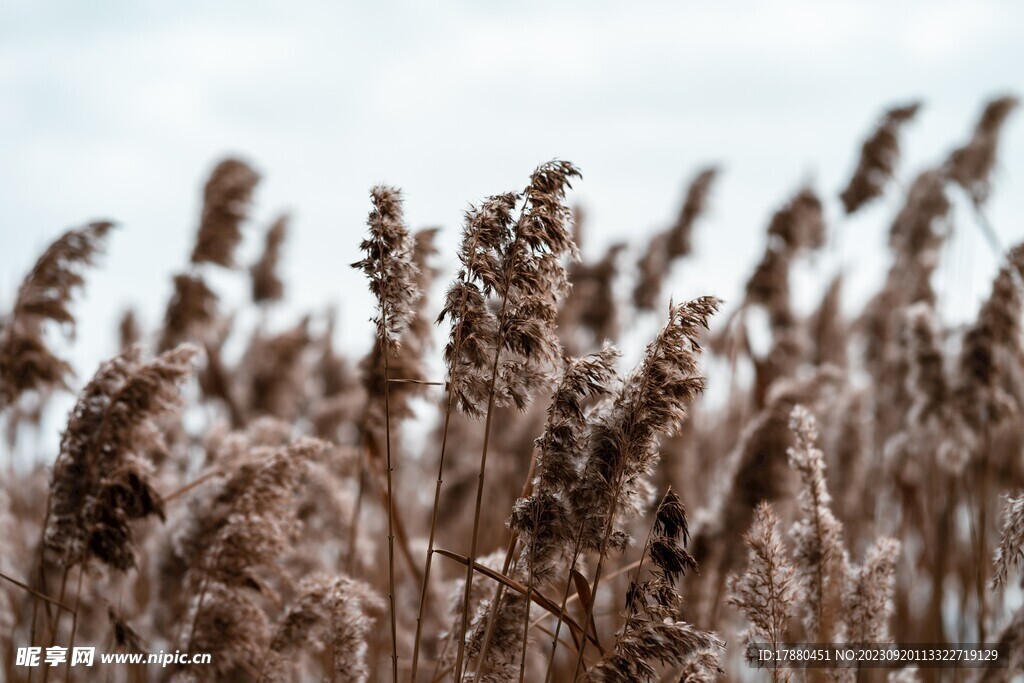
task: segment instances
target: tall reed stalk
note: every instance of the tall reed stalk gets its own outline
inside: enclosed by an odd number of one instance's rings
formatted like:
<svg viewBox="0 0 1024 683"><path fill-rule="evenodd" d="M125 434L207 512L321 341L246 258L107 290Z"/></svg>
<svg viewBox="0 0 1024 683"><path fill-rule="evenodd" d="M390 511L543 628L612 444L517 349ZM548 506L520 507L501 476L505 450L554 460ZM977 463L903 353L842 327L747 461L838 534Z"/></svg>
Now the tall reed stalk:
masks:
<svg viewBox="0 0 1024 683"><path fill-rule="evenodd" d="M578 515L587 522L582 538L600 538L594 549L598 557L591 589L591 598L582 624L588 624L593 616L604 567L615 535L614 547L625 548L627 538L623 531L615 532L622 511L628 510L642 493L642 483L658 461L657 442L659 434L670 434L679 429L686 416L690 402L704 389L704 379L697 374L697 359L700 352L699 336L720 304L714 297L704 297L679 305L671 305L668 323L648 347L640 369L627 380L617 396L614 404L598 421L592 441L591 451L575 496ZM584 639L577 654L572 681L579 676L586 648Z"/></svg>
<svg viewBox="0 0 1024 683"><path fill-rule="evenodd" d="M402 335L408 327L421 297L417 282L419 270L413 259L414 247L412 238L403 220L400 193L393 188L376 187L370 192L374 206L368 218L370 236L361 245L367 257L353 265L366 273L370 281L370 289L376 295L378 309L377 336L383 367L384 434L385 441L388 548L388 596L390 620L392 680L398 682L397 621L395 598L393 463L392 459L390 383L390 358L397 349Z"/></svg>
<svg viewBox="0 0 1024 683"><path fill-rule="evenodd" d="M554 328L558 313L557 305L567 288L566 257L575 256L576 250L568 226L571 213L563 201L571 179L580 173L568 162L553 161L538 168L532 175L528 186L522 194L522 206L517 220L511 221L511 211L520 198L517 194L504 196L502 219L490 227L498 229L490 262L479 273L486 293L493 293L501 303L488 337L488 347L482 357L464 359L478 368L485 358L486 390L471 399L477 412L482 402L485 421L463 602L455 670L457 680L462 680L474 569L477 557L482 504L493 417L499 393L520 407L525 407L532 393L544 379L544 374L557 356L560 346ZM467 386L467 399L474 390Z"/></svg>

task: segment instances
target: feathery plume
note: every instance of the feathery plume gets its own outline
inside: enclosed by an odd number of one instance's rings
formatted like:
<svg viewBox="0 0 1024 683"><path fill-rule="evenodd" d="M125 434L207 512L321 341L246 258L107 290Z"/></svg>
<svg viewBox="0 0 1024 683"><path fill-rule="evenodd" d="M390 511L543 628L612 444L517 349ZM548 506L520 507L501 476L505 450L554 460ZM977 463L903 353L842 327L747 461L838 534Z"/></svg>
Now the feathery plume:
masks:
<svg viewBox="0 0 1024 683"><path fill-rule="evenodd" d="M522 207L517 220L511 215L521 195L511 194L492 196L479 208L469 212L460 253L463 267L448 294L438 322L450 318L453 330L444 355L449 368L449 383L463 412L476 417L483 416L491 399L497 407L513 404L522 410L528 403L531 392L541 384L548 366L557 358L560 346L554 330L558 303L569 287L563 258L577 255L568 227L570 212L563 202L570 180L580 174L569 162L553 161L538 167L522 196ZM490 297L497 298L498 314L487 304ZM496 378L493 368L498 357Z"/></svg>
<svg viewBox="0 0 1024 683"><path fill-rule="evenodd" d="M268 415L291 420L298 414L303 401L304 369L302 363L303 355L310 347L312 340L309 330L309 318L304 318L291 328L275 335L254 334L243 357L241 371L247 380L248 388L247 396L248 412L253 415Z"/></svg>
<svg viewBox="0 0 1024 683"><path fill-rule="evenodd" d="M656 310L658 297L673 261L688 256L692 251L692 233L697 220L707 209L710 192L720 170L714 165L700 170L691 181L678 216L672 226L652 237L637 264L638 279L633 292L634 306L639 310L651 311Z"/></svg>
<svg viewBox="0 0 1024 683"><path fill-rule="evenodd" d="M608 392L615 375L615 363L619 353L613 346L606 346L600 353L569 361L549 406L544 431L536 443L538 453L532 495L517 500L508 524L522 539L521 561L531 582L545 583L552 579L565 544L572 540L571 512L566 507L565 495L576 482L578 475L578 461L585 447L586 419L583 402L590 397L599 397Z"/></svg>
<svg viewBox="0 0 1024 683"><path fill-rule="evenodd" d="M779 329L791 326L795 318L790 302L789 272L792 259L790 252L780 243L770 240L761 260L748 280L745 289L745 303L762 305L769 312L773 329Z"/></svg>
<svg viewBox="0 0 1024 683"><path fill-rule="evenodd" d="M201 680L214 681L244 678L242 672L255 673L250 662L258 662L270 636L270 630L268 617L257 601L248 595L249 591L218 582L210 581L199 594L203 601L194 603L190 613L198 617L185 647L212 654L212 666L203 669ZM183 680L194 680L186 676ZM200 675L192 671L193 676Z"/></svg>
<svg viewBox="0 0 1024 683"><path fill-rule="evenodd" d="M451 332L444 353L448 374L449 389L460 409L469 415L481 416L481 395L486 389L486 381L483 376L487 366L489 345L497 334L498 323L495 313L487 306L487 298L500 287L501 255L509 240L513 222L512 214L516 199L515 195L508 194L490 197L479 208L468 211L459 254L462 267L446 294L445 302L436 322L440 323L447 319L451 321Z"/></svg>
<svg viewBox="0 0 1024 683"><path fill-rule="evenodd" d="M619 333L619 322L618 305L615 294L615 283L618 273L617 258L626 247L625 243L617 243L609 246L601 260L592 263L578 262L570 264L569 271L571 289L560 310L558 328L563 344L570 355L580 355L580 349L594 348L608 341L616 340ZM589 346L579 338L581 332L589 333Z"/></svg>
<svg viewBox="0 0 1024 683"><path fill-rule="evenodd" d="M669 239L667 243L668 253L672 259L688 256L692 250L692 237L693 227L698 217L706 211L711 188L719 172L718 167L710 166L699 171L691 182L679 214L675 222L668 230Z"/></svg>
<svg viewBox="0 0 1024 683"><path fill-rule="evenodd" d="M298 590L298 596L279 621L264 657L259 679L275 683L295 680L299 673L296 666L298 654L306 651L319 654L327 649L332 664L330 677L335 680L359 682L368 680L367 640L374 616L383 607L371 588L362 582L346 577L331 580L321 576L305 578Z"/></svg>
<svg viewBox="0 0 1024 683"><path fill-rule="evenodd" d="M931 420L940 416L949 399L949 389L944 370L944 358L938 337L937 325L932 308L925 303L919 302L906 310L907 324L905 329L906 343L910 360L910 370L907 380L907 388L912 398L912 407L907 419L911 424L926 425Z"/></svg>
<svg viewBox="0 0 1024 683"><path fill-rule="evenodd" d="M431 321L425 313L425 294L432 285L437 270L429 263L437 251L434 245L437 229L430 228L415 232L412 259L416 269L414 287L420 293L410 312L410 319L397 344L392 345L387 365L390 378L397 378L414 382L388 382L384 372L385 367L382 344L375 344L359 364L367 400L362 420L364 429L373 434L382 433L384 428L384 389L389 389L390 415L393 420L403 420L413 416L410 400L425 393L427 386L419 383L427 380L425 354L433 346Z"/></svg>
<svg viewBox="0 0 1024 683"><path fill-rule="evenodd" d="M586 399L604 395L609 389L608 385L615 376L614 364L619 351L607 344L600 352L581 358L569 359L549 405L543 435L536 440L537 460L531 495L517 500L507 523L523 544L514 571L526 578L526 597L512 596L503 600L503 591L499 589L495 605L489 605L491 624L478 615L479 628L493 633L482 635L483 661L493 672L510 668L514 675L514 653L520 652L520 678L523 674L528 636L530 597L536 588L552 581L573 537L574 524L565 496L578 475L579 460L585 445L586 417L583 404ZM522 624L518 642L512 640L515 624ZM572 551L573 567L579 556L579 540ZM561 609L569 593L567 585Z"/></svg>
<svg viewBox="0 0 1024 683"><path fill-rule="evenodd" d="M482 644L485 626L484 617L490 610L489 586L475 581L470 591L468 609L466 605L465 577L455 579L448 584L449 599L445 618L448 626L440 631L437 638L441 646L441 669L452 669L456 661L456 652L451 648L460 636L464 612L468 611L475 616L470 629L465 633L464 640L467 651L473 651ZM497 571L502 569L505 551L496 550L491 553L478 559L476 563ZM458 678L453 672L453 678ZM467 677L473 673L469 672Z"/></svg>
<svg viewBox="0 0 1024 683"><path fill-rule="evenodd" d="M897 453L903 451L914 456L921 468L926 467L925 462L934 452L940 465L951 474L958 475L967 464L974 439L954 401L954 389L946 372L946 361L934 308L925 302L919 302L906 309L903 345L909 366L906 376L905 390L910 399L905 421L906 428L891 439L885 450Z"/></svg>
<svg viewBox="0 0 1024 683"><path fill-rule="evenodd" d="M577 537L581 548L595 550L599 556L591 591L597 594L606 557L611 550L623 551L629 543L629 534L620 526L627 517L636 516L650 494L649 475L659 459L658 436L675 434L686 418L690 403L704 389L704 378L697 373L700 350L698 338L721 303L715 297L701 297L686 303L670 306L669 321L647 348L641 367L627 379L611 406L596 418L582 475L569 496L578 525ZM640 641L626 640L626 652L656 656L661 647L674 642L685 652L709 645L696 638L688 625L666 617L665 625L652 627L649 640ZM586 647L585 641L577 652L576 671L580 669ZM595 604L590 602L583 624L589 621ZM617 671L623 662L618 662L609 671ZM654 648L645 651L645 644Z"/></svg>
<svg viewBox="0 0 1024 683"><path fill-rule="evenodd" d="M508 525L518 536L522 544L514 571L526 578L527 598L514 595L502 601L502 591L498 591L494 630L499 636L484 641L491 657L484 657L493 670L514 662L514 653L521 652L520 670L524 665L529 633L530 598L535 589L553 580L573 538L575 528L565 496L578 477L578 461L585 445L586 417L584 403L587 399L603 396L615 376L615 363L619 353L614 347L607 345L600 352L578 359L569 360L549 405L543 435L536 440L537 454L532 494L516 501ZM578 545L573 550L573 562L578 552Z"/></svg>
<svg viewBox="0 0 1024 683"><path fill-rule="evenodd" d="M392 474L394 467L391 456L391 417L390 356L399 345L399 341L412 322L422 294L419 288L420 272L414 259L415 244L401 214L401 196L394 187L377 186L370 191L374 207L367 222L370 227L370 237L362 242L360 247L367 257L351 265L367 273L371 290L377 298L377 343L370 359L369 377L381 383L370 395L367 415L379 413L383 402L383 424L386 459L388 555L388 601L391 620L391 654L392 680L398 681L398 642L395 607L394 557L394 504Z"/></svg>
<svg viewBox="0 0 1024 683"><path fill-rule="evenodd" d="M217 318L217 295L209 288L201 275L178 274L174 278L174 293L167 307L158 347L159 351L166 351L182 343L198 340L206 328L210 327Z"/></svg>
<svg viewBox="0 0 1024 683"><path fill-rule="evenodd" d="M470 662L483 656L484 661L479 663L480 675L468 671L463 680L493 683L513 683L518 680L519 658L524 642L524 621L528 620L527 612L528 602L520 593L503 593L500 597L500 604L493 618L493 625L488 629L489 620L494 609L492 599L482 600L470 623L467 639L466 655ZM480 652L486 646L486 653Z"/></svg>
<svg viewBox="0 0 1024 683"><path fill-rule="evenodd" d="M235 379L234 370L249 370L248 366L243 363L241 368L230 369L223 359L223 350L232 330L234 319L228 318L204 340L205 362L198 375L198 384L204 398L210 400L221 402L227 409L229 419L233 428L241 428L246 420L244 407L238 395L238 383ZM250 339L250 349L255 342L263 337L256 331Z"/></svg>
<svg viewBox="0 0 1024 683"><path fill-rule="evenodd" d="M145 649L145 644L142 638L139 634L131 625L120 611L112 605L108 605L108 619L112 632L114 645L118 648L125 652L136 653L142 653Z"/></svg>
<svg viewBox="0 0 1024 683"><path fill-rule="evenodd" d="M748 645L759 642L776 648L783 643L789 622L792 618L799 587L795 569L786 558L786 550L778 530L779 520L769 503L763 501L755 510L753 524L744 537L748 552L747 568L742 575L731 575L728 580L728 602L738 607L750 625L743 637ZM791 670L775 666L771 671L773 683L791 681Z"/></svg>
<svg viewBox="0 0 1024 683"><path fill-rule="evenodd" d="M286 447L290 438L291 426L271 418L260 418L249 422L243 431L230 432L215 439L208 438L205 445L209 479L190 494L183 505L172 508L171 538L160 558L157 570L162 578L159 585L160 601L164 608L159 617L167 627L183 620L183 615L187 610L186 600L192 600L194 596L181 590L182 578L190 569L201 568L209 549L217 542L217 534L232 510L235 501L249 485L257 470L254 459L263 458L269 452Z"/></svg>
<svg viewBox="0 0 1024 683"><path fill-rule="evenodd" d="M316 575L304 579L297 590L297 596L278 622L260 668L259 679L276 683L294 680L297 656L307 648L315 652L323 649L323 635L330 623L331 617L327 598L333 588L333 583L325 577Z"/></svg>
<svg viewBox="0 0 1024 683"><path fill-rule="evenodd" d="M716 683L726 674L721 667L721 655L719 650L711 649L703 649L697 651L684 662L677 679L675 679L676 683Z"/></svg>
<svg viewBox="0 0 1024 683"><path fill-rule="evenodd" d="M985 425L998 422L1021 411L1021 407L1003 386L1004 364L1007 358L1019 364L1024 357L1024 349L1021 345L1022 323L1022 310L1024 306L1024 295L1016 283L1013 270L1019 275L1024 275L1024 242L1009 251L1007 264L1003 266L993 283L990 296L983 304L974 323L965 334L959 360L959 375L955 392L965 419L970 427L978 433Z"/></svg>
<svg viewBox="0 0 1024 683"><path fill-rule="evenodd" d="M759 304L768 311L777 349L792 345L796 319L790 303L789 272L791 264L802 252L816 250L824 244L826 230L821 201L810 188L804 187L773 215L768 226L768 240L763 257L746 283L744 304Z"/></svg>
<svg viewBox="0 0 1024 683"><path fill-rule="evenodd" d="M886 184L893 179L896 166L900 157L900 141L899 136L903 126L915 117L921 106L921 102L914 102L905 105L892 108L885 112L873 133L862 144L860 156L854 173L846 187L840 194L845 211L849 216L884 193Z"/></svg>
<svg viewBox="0 0 1024 683"><path fill-rule="evenodd" d="M1024 563L1024 494L1016 497L1007 497L1004 503L1000 542L996 549L994 557L995 572L992 581L993 590L1005 587L1009 572L1013 568L1019 569Z"/></svg>
<svg viewBox="0 0 1024 683"><path fill-rule="evenodd" d="M366 254L365 258L351 265L361 270L368 276L370 289L377 301L378 316L374 321L378 330L377 336L390 350L398 344L403 333L409 326L422 294L418 287L418 269L413 259L414 242L405 224L402 209L402 199L399 189L383 186L376 186L371 190L372 210L367 221L369 228L369 237L363 240L360 247Z"/></svg>
<svg viewBox="0 0 1024 683"><path fill-rule="evenodd" d="M337 580L329 597L331 613L330 639L335 676L337 680L352 683L366 683L370 675L367 640L372 628L375 614L382 612L384 608L379 597L364 583L350 579Z"/></svg>
<svg viewBox="0 0 1024 683"><path fill-rule="evenodd" d="M140 341L142 334L138 320L134 310L130 309L126 309L120 319L118 327L119 351L123 352Z"/></svg>
<svg viewBox="0 0 1024 683"><path fill-rule="evenodd" d="M831 499L824 476L825 466L823 454L816 446L817 428L813 415L801 404L793 408L790 423L796 444L787 451L790 464L798 473L802 483L798 498L802 518L792 526L792 534L796 547L794 555L797 574L806 591L804 623L810 640L825 642L835 635L833 630L837 625L837 601L842 599L848 563L841 524L835 517L831 509Z"/></svg>
<svg viewBox="0 0 1024 683"><path fill-rule="evenodd" d="M728 535L730 529L744 529L751 525L753 513L760 502L781 499L786 491L790 469L787 465L786 452L793 444L793 434L789 427L790 416L795 406L802 403L814 405L822 401L823 395L840 380L841 376L833 367L823 366L806 378L781 380L770 390L765 406L743 431L735 447L726 458L717 488L710 493L709 502L695 515L693 553L705 569L704 576L711 570L729 571L739 560L734 546L722 544L721 539ZM711 557L720 551L724 553L716 562Z"/></svg>
<svg viewBox="0 0 1024 683"><path fill-rule="evenodd" d="M224 483L207 515L207 521L196 527L210 541L195 560L186 577L186 583L196 597L187 617L191 624L185 638L188 650L212 653L215 676L226 676L240 667L244 668L263 654L270 638L268 618L256 596L275 596L274 591L261 575L265 568L274 566L296 531L295 493L307 463L321 454L325 444L314 439L302 438L285 447L255 449Z"/></svg>
<svg viewBox="0 0 1024 683"><path fill-rule="evenodd" d="M212 263L228 268L234 267L234 251L242 237L240 226L248 217L252 194L260 179L259 174L245 162L229 158L217 163L204 187L203 205L197 237L191 257L192 264Z"/></svg>
<svg viewBox="0 0 1024 683"><path fill-rule="evenodd" d="M569 287L565 259L579 256L570 231L571 210L565 205L565 194L572 178L579 177L581 173L570 163L557 160L538 166L522 194L522 207L511 231L504 230L506 241L496 256L498 271L483 275L484 290L490 287L500 302L493 339L489 340L485 371L478 386L485 390L476 397L476 411L486 404L484 438L481 454L470 550L468 556L464 606L461 634L466 634L469 626L469 604L476 558L491 426L495 407L509 403L509 399L498 400L504 393L522 410L533 392L543 381L562 348L555 331L559 303ZM461 677L464 658L464 638L459 637L455 676ZM455 390L455 365L449 357L450 387Z"/></svg>
<svg viewBox="0 0 1024 683"><path fill-rule="evenodd" d="M63 325L70 331L74 329L75 319L69 308L74 291L84 284L82 269L91 264L94 256L101 248L112 223L96 222L81 228L67 231L46 249L21 284L12 310L0 330L0 410L12 404L26 391L45 392L54 389L65 389L72 370L69 364L54 354L46 344L44 337L46 322L54 322Z"/></svg>
<svg viewBox="0 0 1024 683"><path fill-rule="evenodd" d="M869 548L863 566L854 571L846 591L844 613L848 641L852 643L888 643L892 641L889 625L893 610L892 597L894 589L896 564L901 544L893 538L884 537L879 539Z"/></svg>
<svg viewBox="0 0 1024 683"><path fill-rule="evenodd" d="M569 494L575 513L583 528L584 547L604 554L610 547L621 551L629 541L623 530L613 530L622 516L640 511L649 493L646 479L658 461L658 436L675 434L686 417L689 404L704 388L704 378L697 373L697 364L701 349L698 338L721 303L715 297L701 297L689 302L672 306L668 323L648 346L641 367L628 378L618 393L612 406L596 417L581 478Z"/></svg>
<svg viewBox="0 0 1024 683"><path fill-rule="evenodd" d="M687 571L696 572L697 563L685 550L690 538L685 510L680 498L669 488L655 510L655 520L648 537L641 560L646 556L655 567L652 578L646 581L640 581L643 567L641 562L635 578L631 583L626 596L627 625L639 612L662 618L675 615L682 602L682 598L674 593L674 587Z"/></svg>
<svg viewBox="0 0 1024 683"><path fill-rule="evenodd" d="M636 281L632 294L633 305L639 311L652 311L656 309L658 297L660 296L664 281L668 274L670 264L667 257L668 249L668 235L664 233L657 233L650 238L644 251L637 261L636 268L637 272Z"/></svg>
<svg viewBox="0 0 1024 683"><path fill-rule="evenodd" d="M177 386L190 374L195 348L181 346L147 363L141 362L136 346L102 365L91 382L81 392L61 441L61 450L54 467L45 544L65 569L95 559L118 571L126 571L135 565L135 547L130 522L152 515L163 517L163 503L150 481L149 469L142 458L144 451L160 446L159 430L154 421L178 408L182 403Z"/></svg>
<svg viewBox="0 0 1024 683"><path fill-rule="evenodd" d="M278 268L281 256L281 249L287 234L289 219L288 215L282 215L274 222L265 235L264 248L259 260L250 267L252 298L255 303L264 303L281 300L284 295L284 285L278 273Z"/></svg>
<svg viewBox="0 0 1024 683"><path fill-rule="evenodd" d="M918 261L930 271L937 265L934 254L941 245L948 228L945 222L948 218L951 206L945 191L944 177L941 169L925 170L917 176L909 189L904 203L890 227L889 236L890 247L896 252L898 261L902 259L909 262Z"/></svg>
<svg viewBox="0 0 1024 683"><path fill-rule="evenodd" d="M977 205L981 205L986 201L991 191L991 175L997 163L997 151L1003 127L1008 117L1019 106L1019 99L1013 96L1003 96L994 99L987 103L968 143L952 152L947 161L948 172L951 179L963 188Z"/></svg>
<svg viewBox="0 0 1024 683"><path fill-rule="evenodd" d="M849 324L842 313L843 277L838 273L831 281L810 322L810 333L813 340L814 358L815 364L819 366L829 364L843 368L847 363L847 353L846 342Z"/></svg>
<svg viewBox="0 0 1024 683"><path fill-rule="evenodd" d="M815 250L824 245L826 233L822 203L814 191L806 187L798 191L796 195L772 216L768 229L768 236L780 239L785 246L786 251L794 255L806 250Z"/></svg>
<svg viewBox="0 0 1024 683"><path fill-rule="evenodd" d="M394 523L393 466L391 442L390 356L412 321L422 295L419 286L420 274L414 258L414 243L403 220L400 194L397 189L379 186L370 191L374 207L368 219L370 235L361 245L367 257L352 266L363 270L370 280L370 288L377 298L377 352L381 360L378 375L382 385L377 396L371 395L370 405L379 405L379 396L383 398L387 509L389 585L388 593L391 633L393 681L398 681L397 637L394 566Z"/></svg>
<svg viewBox="0 0 1024 683"><path fill-rule="evenodd" d="M669 488L656 510L654 524L643 554L653 565L650 578L640 581L642 564L627 591L625 623L617 635L614 648L604 655L588 672L587 681L659 681L656 663L680 666L690 657L703 650L724 648L724 644L716 634L699 630L682 620L682 598L674 588L686 571L697 571L696 561L685 550L688 539L685 511L679 497Z"/></svg>
<svg viewBox="0 0 1024 683"><path fill-rule="evenodd" d="M874 391L880 397L876 402L892 406L885 411L877 414L881 434L892 434L900 428L897 423L910 406L904 380L908 373L908 358L900 338L906 324L903 309L918 302L933 305L936 298L931 279L939 264L940 248L951 231L951 204L946 194L945 178L942 169L925 170L917 176L907 193L905 202L890 227L889 242L894 258L882 288L866 306L856 325L865 339L864 364L874 380Z"/></svg>

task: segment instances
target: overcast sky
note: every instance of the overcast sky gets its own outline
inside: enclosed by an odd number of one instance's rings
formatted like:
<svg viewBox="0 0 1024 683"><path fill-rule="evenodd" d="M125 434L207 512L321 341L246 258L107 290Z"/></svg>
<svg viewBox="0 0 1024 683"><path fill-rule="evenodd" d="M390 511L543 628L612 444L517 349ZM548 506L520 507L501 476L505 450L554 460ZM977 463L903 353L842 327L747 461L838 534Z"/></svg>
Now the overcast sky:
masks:
<svg viewBox="0 0 1024 683"><path fill-rule="evenodd" d="M197 2L0 2L0 302L5 306L38 253L64 229L101 217L121 224L79 304L79 335L72 354L82 380L114 349L113 329L121 309L134 305L148 324L157 324L170 291L170 275L184 266L194 237L201 186L213 162L229 152L250 160L263 174L244 254L252 255L268 222L283 209L294 215L284 266L290 305L281 318L297 317L303 309L342 306L341 343L357 349L369 340L370 301L361 278L346 265L357 259L371 184L385 182L403 187L412 226L443 225L443 244L451 255L465 208L489 194L522 188L534 165L555 157L574 161L585 174L571 198L588 209L588 254L623 236L637 243L673 218L687 180L702 163L717 162L725 168L696 241L697 257L676 279L676 298L711 292L733 300L761 250L768 215L806 180L830 200L829 219L839 224L835 195L851 170L861 140L885 106L921 97L927 105L907 133L903 180L966 138L986 97L1024 90L1024 4L1017 2L596 2ZM941 289L948 309L965 312L985 292L994 262L965 212L959 212L960 232L945 254ZM989 213L1005 244L1024 238L1024 121L1010 119ZM884 230L895 208L892 196L844 226L837 250L856 280L867 282L885 267Z"/></svg>

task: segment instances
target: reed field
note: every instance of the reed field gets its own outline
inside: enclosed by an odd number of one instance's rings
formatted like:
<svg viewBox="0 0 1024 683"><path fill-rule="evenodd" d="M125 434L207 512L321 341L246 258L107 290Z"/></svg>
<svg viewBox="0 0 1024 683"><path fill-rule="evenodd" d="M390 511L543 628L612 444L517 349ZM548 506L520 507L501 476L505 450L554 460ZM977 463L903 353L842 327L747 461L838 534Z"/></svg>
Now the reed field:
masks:
<svg viewBox="0 0 1024 683"><path fill-rule="evenodd" d="M737 301L721 301L714 290L686 301L673 292L673 279L702 257L695 240L722 176L717 167L694 168L676 219L647 240L625 233L598 258L581 258L588 209L572 197L586 170L558 158L522 170L522 184L467 201L457 254L438 254L438 228L408 225L403 190L383 184L366 190L366 225L341 227L364 238L338 259L363 273L377 308L372 322L313 310L282 327L268 322L290 299L280 267L292 227L286 214L268 225L250 217L263 173L255 159L223 158L209 170L191 252L182 262L158 327L144 328L131 310L109 334L117 354L76 374L66 358L76 324L76 299L123 226L86 222L55 239L0 304L0 414L5 452L0 498L0 681L482 681L499 682L914 681L1006 681L1024 675L1024 244L1001 244L986 210L990 194L1023 190L1000 182L999 143L1019 104L1013 95L996 95L920 169L899 163L904 132L928 112L919 102L893 103L850 146L850 180L840 192L799 185L748 235L765 246ZM858 312L843 307L843 265L834 259L813 270L813 312L797 307L793 272L827 253L838 229L826 216L852 215L882 198L898 198L888 224L887 270ZM749 666L747 648L788 644L1000 645L1001 667L955 667L910 660L888 668ZM964 231L999 258L989 291L965 324L946 319L936 282L955 231ZM210 663L70 665L70 652L85 645L105 653L203 653ZM54 452L40 436L62 393L76 396ZM249 281L252 295L244 306L228 305L217 289L226 277ZM365 329L366 349L342 353L335 334L340 327ZM68 662L27 666L22 653L67 648ZM264 245L257 261L244 264L236 253L244 239ZM626 329L656 331L632 350Z"/></svg>

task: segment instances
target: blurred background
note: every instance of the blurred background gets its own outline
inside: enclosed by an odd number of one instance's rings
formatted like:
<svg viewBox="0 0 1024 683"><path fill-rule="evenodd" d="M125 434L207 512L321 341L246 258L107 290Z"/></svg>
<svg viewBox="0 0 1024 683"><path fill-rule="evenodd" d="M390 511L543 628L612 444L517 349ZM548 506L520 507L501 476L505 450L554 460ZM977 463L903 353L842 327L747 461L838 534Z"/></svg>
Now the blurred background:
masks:
<svg viewBox="0 0 1024 683"><path fill-rule="evenodd" d="M411 227L441 226L440 251L450 270L464 210L489 194L519 189L537 163L556 157L573 161L584 173L570 199L587 211L583 252L596 257L612 241L625 239L641 250L646 238L672 222L691 176L705 163L721 165L708 212L695 234L695 257L674 272L671 293L680 298L712 293L734 302L763 249L767 218L806 181L825 198L832 244L810 269L819 275L808 305L818 296L825 270L846 270L848 306L859 306L888 267L885 231L900 202L899 191L845 220L835 199L855 165L860 143L884 108L920 97L925 107L905 131L900 185L967 138L987 97L1024 90L1024 5L1012 2L660 3L489 3L177 2L48 3L5 0L0 6L0 302L6 308L34 259L63 229L106 217L120 224L76 305L79 338L66 351L84 382L99 361L116 351L113 331L123 310L134 307L146 329L159 325L174 273L186 262L198 222L202 184L216 161L230 153L251 162L263 175L240 262L256 258L265 228L284 210L293 216L282 267L289 294L274 315L292 321L304 311L341 307L337 342L345 349L364 349L371 339L372 302L361 275L347 266L357 258L373 183L401 186ZM944 250L939 278L940 310L952 320L971 318L995 270L996 260L976 229L966 200L958 202L955 219L961 228ZM1024 235L1024 127L1010 123L1005 131L988 214L1005 247ZM247 298L245 278L224 278L216 284L226 302ZM658 318L626 325L626 347L646 341ZM636 254L623 256L624 297Z"/></svg>

